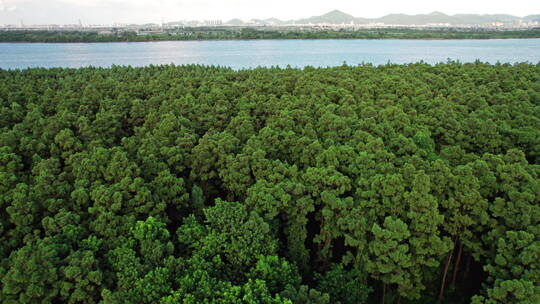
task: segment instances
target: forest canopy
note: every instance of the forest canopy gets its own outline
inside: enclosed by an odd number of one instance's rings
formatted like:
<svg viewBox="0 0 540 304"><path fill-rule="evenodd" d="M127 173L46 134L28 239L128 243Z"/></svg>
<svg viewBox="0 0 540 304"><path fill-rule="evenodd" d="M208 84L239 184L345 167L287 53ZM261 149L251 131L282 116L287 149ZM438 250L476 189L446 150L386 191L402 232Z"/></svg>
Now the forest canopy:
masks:
<svg viewBox="0 0 540 304"><path fill-rule="evenodd" d="M368 65L327 68L261 68L237 71L227 68L191 65L105 68L0 70L0 303L437 303L540 303L540 64L495 64L450 62L442 64Z"/></svg>

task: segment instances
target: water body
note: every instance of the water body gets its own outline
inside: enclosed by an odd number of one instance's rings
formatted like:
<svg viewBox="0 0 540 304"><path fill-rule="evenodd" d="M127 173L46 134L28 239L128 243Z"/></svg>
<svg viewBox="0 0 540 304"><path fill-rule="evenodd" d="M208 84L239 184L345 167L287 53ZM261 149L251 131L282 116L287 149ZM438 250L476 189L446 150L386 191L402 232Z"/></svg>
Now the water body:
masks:
<svg viewBox="0 0 540 304"><path fill-rule="evenodd" d="M229 41L185 41L118 43L0 43L0 69L19 69L31 67L75 67L90 66L107 67L114 65L146 66L152 64L197 64L227 66L235 69L252 68L260 66L278 66L285 67L289 65L294 67L315 66L321 67L341 65L345 62L350 65L356 65L362 63L382 64L391 63L407 63L423 61L431 64L445 62L449 59L464 62L480 61L494 63L510 63L523 62L538 63L540 59L540 39L498 39L494 40L251 40Z"/></svg>

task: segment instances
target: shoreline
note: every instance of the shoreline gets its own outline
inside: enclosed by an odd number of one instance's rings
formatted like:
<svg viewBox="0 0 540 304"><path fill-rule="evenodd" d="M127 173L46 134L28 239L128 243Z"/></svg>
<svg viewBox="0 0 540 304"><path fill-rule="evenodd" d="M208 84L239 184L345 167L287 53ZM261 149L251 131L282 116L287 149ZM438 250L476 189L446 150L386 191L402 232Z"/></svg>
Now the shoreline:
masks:
<svg viewBox="0 0 540 304"><path fill-rule="evenodd" d="M511 39L520 40L529 40L540 39L540 35L539 37L508 37L484 38L480 37L468 38L409 38L411 37L403 38L328 38L274 38L276 39L268 38L257 38L249 39L243 38L236 39L232 38L228 39L193 39L177 40L173 39L169 40L152 40L130 41L66 41L62 42L52 41L0 41L0 45L3 44L93 44L116 43L143 43L166 42L199 42L210 41L214 42L219 41L292 41L296 40L300 41L329 40L343 41L358 40L380 41L381 40L397 40L404 41L402 40L419 41L445 41L468 40L513 40Z"/></svg>
<svg viewBox="0 0 540 304"><path fill-rule="evenodd" d="M290 69L300 71L307 69L323 70L339 68L345 66L342 64L338 65L320 66L312 66L308 65L304 66L279 65L248 67L237 68L230 66L210 64L199 64L195 63L183 64L168 63L164 64L151 64L142 66L132 65L112 64L108 66L97 66L91 65L75 67L63 66L59 66L39 67L41 66L18 68L6 68L0 67L0 72L7 72L33 70L42 70L40 69L51 70L57 69L64 70L90 70L99 69L110 70L114 68L146 69L152 67L160 67L183 68L191 67L195 66L208 69L229 70L236 72L253 70L257 69L274 70L272 69L283 70ZM526 62L502 62L494 63L478 59L475 61L461 61L457 60L443 61L432 63L419 60L419 61L404 63L390 62L377 64L366 62L355 64L344 63L346 67L353 68L370 66L375 68L383 66L412 66L420 64L434 67L440 65L456 64L464 66L479 64L486 66L496 66L500 65L515 66L524 65L533 66L540 65L540 59L536 62L524 61Z"/></svg>
<svg viewBox="0 0 540 304"><path fill-rule="evenodd" d="M514 30L457 30L447 29L443 30L429 29L382 29L347 31L328 30L316 31L284 31L251 29L229 30L192 29L174 31L166 31L155 33L139 33L132 31L121 31L102 34L96 31L75 31L71 32L63 31L0 31L0 43L98 43L131 42L185 41L243 41L266 40L482 40L505 39L540 39L540 28L530 28L532 29Z"/></svg>

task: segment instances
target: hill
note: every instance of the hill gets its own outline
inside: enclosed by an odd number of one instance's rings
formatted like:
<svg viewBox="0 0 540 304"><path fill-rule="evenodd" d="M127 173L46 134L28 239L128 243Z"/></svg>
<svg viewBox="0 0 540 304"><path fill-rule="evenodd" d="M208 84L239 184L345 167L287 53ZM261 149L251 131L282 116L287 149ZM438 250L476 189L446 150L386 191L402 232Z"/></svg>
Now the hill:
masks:
<svg viewBox="0 0 540 304"><path fill-rule="evenodd" d="M414 15L402 14L391 14L378 18L368 18L356 17L338 10L334 10L325 14L318 16L290 21L289 23L302 24L351 24L383 23L389 25L422 25L439 24L462 25L488 25L497 22L501 22L507 24L516 24L520 22L540 22L540 15L530 15L523 18L506 14L464 14L448 15L437 11L427 14L418 14Z"/></svg>
<svg viewBox="0 0 540 304"><path fill-rule="evenodd" d="M353 16L338 10L334 10L330 12L320 16L315 16L305 19L295 20L295 23L300 24L319 24L323 23L334 24L344 24L355 23L353 24L367 23L365 18L357 18Z"/></svg>
<svg viewBox="0 0 540 304"><path fill-rule="evenodd" d="M502 23L508 25L517 25L523 22L540 22L540 14L532 15L521 17L505 14L462 14L450 15L437 11L426 14L417 14L413 15L403 14L390 14L377 18L370 18L356 17L338 10L334 10L325 14L312 17L286 21L275 18L259 19L251 19L245 22L240 19L233 19L225 22L225 25L235 25L235 26L252 24L263 25L272 25L303 24L309 25L326 24L358 24L381 23L388 25L403 25L407 26L420 25L427 25L446 24L456 26L481 26L490 25L494 23Z"/></svg>
<svg viewBox="0 0 540 304"><path fill-rule="evenodd" d="M533 21L540 22L540 14L535 14L537 15L531 15L525 16L523 19L526 21L530 21L528 22Z"/></svg>
<svg viewBox="0 0 540 304"><path fill-rule="evenodd" d="M242 25L245 23L240 19L234 18L236 19L232 19L226 22L225 24L230 25Z"/></svg>

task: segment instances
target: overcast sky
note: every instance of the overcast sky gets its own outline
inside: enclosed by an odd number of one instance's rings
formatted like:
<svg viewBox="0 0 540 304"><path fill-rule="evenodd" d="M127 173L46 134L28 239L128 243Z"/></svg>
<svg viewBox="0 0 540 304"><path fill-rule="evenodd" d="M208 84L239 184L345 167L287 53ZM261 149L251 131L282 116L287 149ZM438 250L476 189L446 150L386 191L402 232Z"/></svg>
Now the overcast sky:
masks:
<svg viewBox="0 0 540 304"><path fill-rule="evenodd" d="M161 22L162 18L166 21L219 19L225 21L234 18L240 18L246 20L254 18L267 18L274 17L285 20L301 18L324 14L330 10L337 9L357 17L365 17L372 18L394 13L418 14L439 11L449 14L466 13L497 14L501 13L522 16L533 14L540 14L540 0L477 0L454 0L450 1L428 0L369 0L299 0L295 1L287 0L136 0L0 0L0 24L18 24L21 20L26 24L69 24L78 23L79 18L83 24L112 23L132 23Z"/></svg>

